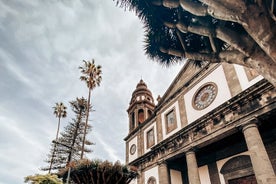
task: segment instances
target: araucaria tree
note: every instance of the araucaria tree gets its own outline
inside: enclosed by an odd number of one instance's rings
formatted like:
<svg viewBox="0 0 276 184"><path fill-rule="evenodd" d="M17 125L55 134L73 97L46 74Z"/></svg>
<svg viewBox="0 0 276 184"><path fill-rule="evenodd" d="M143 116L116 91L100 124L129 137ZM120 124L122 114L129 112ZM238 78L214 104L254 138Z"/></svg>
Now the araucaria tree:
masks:
<svg viewBox="0 0 276 184"><path fill-rule="evenodd" d="M83 60L83 64L85 65L79 67L80 71L84 75L80 76L80 80L86 82L88 89L88 99L86 113L86 117L85 124L83 141L82 145L81 158L82 159L84 155L84 147L86 139L86 133L88 125L89 113L90 102L91 96L91 92L95 87L99 86L102 79L101 75L102 73L101 67L100 65L96 66L95 63L94 59L92 59L92 62Z"/></svg>
<svg viewBox="0 0 276 184"><path fill-rule="evenodd" d="M117 0L117 3L124 7L135 11L145 25L146 33L146 44L145 49L148 56L162 63L169 64L176 61L182 61L185 57L189 61L198 64L203 61L214 63L224 62L237 64L255 69L276 87L276 4L274 0L209 0Z"/></svg>
<svg viewBox="0 0 276 184"><path fill-rule="evenodd" d="M64 147L68 150L67 164L68 163L73 160L79 160L82 150L82 145L84 134L88 134L90 132L91 128L89 125L86 130L87 131L84 131L85 125L85 121L84 121L87 110L87 100L82 97L83 98L76 98L76 100L71 102L70 103L72 110L76 115L76 118L72 120L74 121L68 125L65 129L64 133L61 133L62 137L61 138L61 142L65 145L69 145L68 147ZM89 146L93 144L91 141L87 140L86 139L85 144L85 145ZM86 153L90 153L91 149L84 147L84 152ZM89 106L88 108L89 112L91 110L91 106Z"/></svg>
<svg viewBox="0 0 276 184"><path fill-rule="evenodd" d="M62 168L64 168L68 165L70 161L72 161L80 159L81 152L82 148L82 142L84 132L84 128L87 104L87 100L82 97L83 98L76 98L76 100L70 102L70 104L71 108L75 115L75 118L72 118L72 121L66 126L58 139L55 143L52 143L52 146L48 158L53 158L52 161L52 170L56 171ZM86 146L93 145L91 144L93 143L86 139L85 144ZM92 150L84 146L84 152L88 153ZM92 129L88 125L87 129L86 134ZM42 170L47 170L50 168L42 168ZM49 159L45 161L47 162L51 161ZM55 150L54 154L53 155L53 150Z"/></svg>
<svg viewBox="0 0 276 184"><path fill-rule="evenodd" d="M67 107L61 102L60 103L56 103L54 107L53 106L54 112L54 113L58 119L58 125L56 135L55 141L59 140L58 139L59 132L60 126L60 122L61 118L65 118L67 116L67 112L66 111ZM51 158L50 165L48 172L49 173L51 172L52 166L56 152L56 147L57 147L56 143L57 142L53 143L54 147L52 151L51 149L52 154Z"/></svg>

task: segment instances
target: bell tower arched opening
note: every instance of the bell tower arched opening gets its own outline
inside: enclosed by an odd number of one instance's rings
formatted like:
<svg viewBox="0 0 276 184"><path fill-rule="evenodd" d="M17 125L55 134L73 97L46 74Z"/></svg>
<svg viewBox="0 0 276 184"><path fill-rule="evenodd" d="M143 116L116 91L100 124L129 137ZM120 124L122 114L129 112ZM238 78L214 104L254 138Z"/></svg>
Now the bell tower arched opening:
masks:
<svg viewBox="0 0 276 184"><path fill-rule="evenodd" d="M139 109L138 112L138 120L139 124L143 123L145 119L144 114L144 110L143 109Z"/></svg>
<svg viewBox="0 0 276 184"><path fill-rule="evenodd" d="M135 127L135 115L133 111L131 114L130 126L130 130L133 130Z"/></svg>
<svg viewBox="0 0 276 184"><path fill-rule="evenodd" d="M152 111L150 110L148 110L148 116L149 118L152 114Z"/></svg>

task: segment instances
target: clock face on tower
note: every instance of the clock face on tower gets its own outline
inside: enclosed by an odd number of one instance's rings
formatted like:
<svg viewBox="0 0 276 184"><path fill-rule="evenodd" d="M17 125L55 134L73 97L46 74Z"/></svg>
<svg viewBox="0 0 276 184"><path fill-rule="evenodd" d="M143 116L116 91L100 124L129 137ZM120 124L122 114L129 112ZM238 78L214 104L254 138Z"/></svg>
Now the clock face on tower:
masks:
<svg viewBox="0 0 276 184"><path fill-rule="evenodd" d="M131 155L135 154L136 150L136 145L134 144L132 144L130 148L130 153Z"/></svg>
<svg viewBox="0 0 276 184"><path fill-rule="evenodd" d="M193 97L192 104L194 109L198 110L202 110L209 106L215 99L217 94L217 85L215 83L209 82L200 87L196 92Z"/></svg>

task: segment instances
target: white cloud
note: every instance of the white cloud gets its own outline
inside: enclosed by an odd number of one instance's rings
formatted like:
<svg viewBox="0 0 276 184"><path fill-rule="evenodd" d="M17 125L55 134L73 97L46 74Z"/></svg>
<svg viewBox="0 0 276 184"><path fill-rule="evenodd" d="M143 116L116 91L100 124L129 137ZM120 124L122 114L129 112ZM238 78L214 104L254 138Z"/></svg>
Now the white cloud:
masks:
<svg viewBox="0 0 276 184"><path fill-rule="evenodd" d="M104 159L102 153L96 152L96 157L103 160L109 160L114 162L118 160L121 162L124 162L124 160L122 160L122 157L118 155L117 149L114 147L112 147L112 143L110 142L105 142L105 139L104 141L103 136L107 136L110 135L110 132L106 134L101 134L104 132L99 133L95 130L93 134L94 134L97 141L96 142L96 146L94 147L100 147L108 154L104 156L106 157ZM121 147L120 149L122 149ZM92 154L93 156L93 153Z"/></svg>
<svg viewBox="0 0 276 184"><path fill-rule="evenodd" d="M0 148L0 183L22 183L24 176L39 172L39 168L46 165L43 161L46 157L51 141L55 136L57 121L52 112L52 106L57 102L62 101L68 106L70 101L78 97L87 96L87 86L79 80L79 74L78 66L82 64L83 59L88 60L95 58L96 64L102 65L103 75L101 86L95 89L92 94L92 105L96 111L91 114L91 123L93 127L90 137L97 143L91 148L95 151L88 158L109 159L113 161L119 160L123 162L125 158L125 144L123 139L127 134L128 128L127 109L131 95L142 76L156 99L158 94L163 94L181 66L177 66L167 69L147 59L143 52L143 32L142 25L134 14L115 6L115 2L98 0L90 1L82 0L76 1L72 0L66 1L37 1L33 0L23 1L9 0L11 1L0 1L0 84L0 135L1 139ZM67 118L62 120L62 127L73 117L69 111Z"/></svg>

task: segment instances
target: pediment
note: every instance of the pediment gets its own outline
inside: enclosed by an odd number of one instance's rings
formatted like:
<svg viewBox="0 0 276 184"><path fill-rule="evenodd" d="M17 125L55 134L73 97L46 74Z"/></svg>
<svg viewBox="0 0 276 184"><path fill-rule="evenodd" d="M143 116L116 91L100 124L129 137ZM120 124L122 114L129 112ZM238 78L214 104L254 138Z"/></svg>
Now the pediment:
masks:
<svg viewBox="0 0 276 184"><path fill-rule="evenodd" d="M165 93L161 98L158 104L159 105L171 98L173 97L179 92L186 89L187 90L189 90L190 86L190 84L195 82L198 80L200 80L199 73L200 75L201 71L208 69L208 66L211 64L206 63L204 66L200 67L196 66L191 62L186 62L185 64L176 77L172 82L168 89L167 89Z"/></svg>

